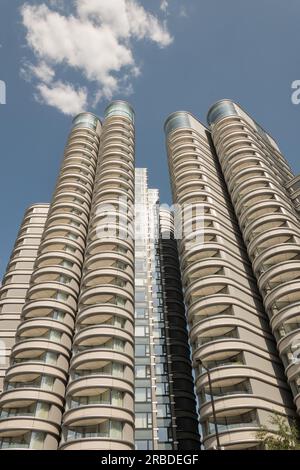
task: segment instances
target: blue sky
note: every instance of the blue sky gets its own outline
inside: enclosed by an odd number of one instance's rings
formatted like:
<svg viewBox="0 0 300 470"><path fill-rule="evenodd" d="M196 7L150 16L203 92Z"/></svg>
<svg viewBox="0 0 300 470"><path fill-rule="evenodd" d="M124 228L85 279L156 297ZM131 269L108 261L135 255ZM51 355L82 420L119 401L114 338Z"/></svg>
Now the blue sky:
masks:
<svg viewBox="0 0 300 470"><path fill-rule="evenodd" d="M137 151L137 165L149 168L149 184L160 189L162 202L170 202L169 182L163 130L163 123L169 113L182 109L188 110L205 122L207 110L212 103L221 98L230 98L238 102L268 131L273 135L296 173L300 173L299 148L300 106L291 103L291 85L294 80L300 80L299 30L300 0L146 0L111 0L107 11L107 0L80 0L80 13L72 0L32 1L10 0L0 0L0 79L7 84L7 105L0 105L1 138L0 215L2 222L0 236L0 277L3 273L23 214L27 206L35 202L47 202L51 198L71 120L71 115L81 105L101 116L109 99L126 99L132 103L136 111ZM131 19L125 24L120 7L125 1L131 3ZM100 3L102 9L100 18L94 15ZM84 54L87 49L94 54Z"/></svg>

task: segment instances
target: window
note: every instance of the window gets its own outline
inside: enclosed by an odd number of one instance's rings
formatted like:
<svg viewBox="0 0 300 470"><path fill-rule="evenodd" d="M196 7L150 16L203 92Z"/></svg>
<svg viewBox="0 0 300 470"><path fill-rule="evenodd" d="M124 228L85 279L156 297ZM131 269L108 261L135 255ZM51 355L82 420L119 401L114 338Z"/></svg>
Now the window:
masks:
<svg viewBox="0 0 300 470"><path fill-rule="evenodd" d="M169 441L168 428L159 428L158 431L158 440L161 442L165 442Z"/></svg>
<svg viewBox="0 0 300 470"><path fill-rule="evenodd" d="M162 375L167 373L167 365L165 364L158 364L154 367L156 367L156 374L158 375Z"/></svg>
<svg viewBox="0 0 300 470"><path fill-rule="evenodd" d="M229 364L234 364L238 365L240 364L244 364L244 357L242 351L241 353L235 354L231 356L221 359L214 361L208 361L206 365L207 368L211 369L217 367L225 366ZM199 370L200 374L205 372L205 370L200 366L199 365Z"/></svg>
<svg viewBox="0 0 300 470"><path fill-rule="evenodd" d="M136 440L136 450L152 450L153 448L152 441L148 440Z"/></svg>
<svg viewBox="0 0 300 470"><path fill-rule="evenodd" d="M144 357L149 356L150 350L149 345L136 345L135 348L135 356L138 357Z"/></svg>
<svg viewBox="0 0 300 470"><path fill-rule="evenodd" d="M151 374L150 367L149 365L137 365L135 368L135 374L137 378L145 378L150 377Z"/></svg>
<svg viewBox="0 0 300 470"><path fill-rule="evenodd" d="M136 318L140 319L143 318L148 318L148 310L145 308L136 308L135 312Z"/></svg>
<svg viewBox="0 0 300 470"><path fill-rule="evenodd" d="M169 388L167 383L158 383L156 387L156 394L159 396L167 395L169 392ZM184 382L184 385L186 385L186 382L182 381Z"/></svg>
<svg viewBox="0 0 300 470"><path fill-rule="evenodd" d="M213 385L212 392L213 398L217 399L216 398L229 395L242 394L251 394L252 392L251 386L249 380L245 380L241 382L231 385L220 387L214 387ZM201 392L201 399L203 402L210 401L212 398L211 394L209 389L202 389Z"/></svg>
<svg viewBox="0 0 300 470"><path fill-rule="evenodd" d="M62 336L62 333L56 330L51 330L51 332L50 330L46 336L50 340L55 342L56 340L56 342L60 340Z"/></svg>
<svg viewBox="0 0 300 470"><path fill-rule="evenodd" d="M48 364L55 364L57 363L58 355L57 353L51 352L47 352L45 355L45 360L44 362Z"/></svg>
<svg viewBox="0 0 300 470"><path fill-rule="evenodd" d="M65 440L74 440L78 439L95 437L102 438L109 438L109 437L117 439L121 439L123 431L123 423L113 420L107 420L97 425L92 425L83 427L79 427L69 428L65 434Z"/></svg>
<svg viewBox="0 0 300 470"><path fill-rule="evenodd" d="M258 423L257 415L255 411L250 411L252 412L248 412L238 415L231 416L225 417L217 417L217 424L219 432L227 431L231 429L242 427L249 427L256 426L260 423ZM210 420L205 423L204 431L206 435L215 433L215 425L211 417Z"/></svg>
<svg viewBox="0 0 300 470"><path fill-rule="evenodd" d="M71 240L77 240L79 237L75 234L71 233L69 233L67 234L67 238L69 238Z"/></svg>
<svg viewBox="0 0 300 470"><path fill-rule="evenodd" d="M126 302L127 301L123 298L119 296L116 296L116 305L119 306L125 306Z"/></svg>
<svg viewBox="0 0 300 470"><path fill-rule="evenodd" d="M56 297L56 300L60 300L64 301L68 300L69 296L69 295L63 292L59 291L57 291L54 296L55 299Z"/></svg>
<svg viewBox="0 0 300 470"><path fill-rule="evenodd" d="M121 261L117 261L112 265L114 266L118 269L125 271L127 267L127 263L126 265L125 263Z"/></svg>
<svg viewBox="0 0 300 470"><path fill-rule="evenodd" d="M72 375L73 378L75 378L92 375L111 375L115 377L124 377L124 365L119 363L110 363L105 365L101 368L95 369L79 369L75 371Z"/></svg>
<svg viewBox="0 0 300 470"><path fill-rule="evenodd" d="M164 356L166 354L166 350L165 346L161 345L155 345L154 348L154 352L155 356Z"/></svg>
<svg viewBox="0 0 300 470"><path fill-rule="evenodd" d="M64 320L65 316L65 313L61 311L53 311L51 315L49 315L52 319L62 321L60 320Z"/></svg>
<svg viewBox="0 0 300 470"><path fill-rule="evenodd" d="M72 262L67 260L63 260L61 263L61 266L69 268L71 268L74 266L74 262L73 264Z"/></svg>
<svg viewBox="0 0 300 470"><path fill-rule="evenodd" d="M135 263L135 268L136 272L145 272L146 268L146 265L144 261L140 260L136 260Z"/></svg>
<svg viewBox="0 0 300 470"><path fill-rule="evenodd" d="M171 414L170 405L166 404L158 404L157 407L157 417L160 418L167 418L171 416Z"/></svg>
<svg viewBox="0 0 300 470"><path fill-rule="evenodd" d="M47 419L49 415L50 408L50 404L43 402L38 402L36 406L36 411L35 415L40 418Z"/></svg>
<svg viewBox="0 0 300 470"><path fill-rule="evenodd" d="M120 328L124 328L125 326L126 320L120 317L114 316L112 317L103 323L104 324L114 326ZM86 326L87 325L82 325L82 328L85 328Z"/></svg>
<svg viewBox="0 0 300 470"><path fill-rule="evenodd" d="M147 326L136 326L135 331L135 336L142 337L148 336L149 334L149 327Z"/></svg>
<svg viewBox="0 0 300 470"><path fill-rule="evenodd" d="M151 401L151 389L149 388L139 387L135 389L135 400L138 402L147 402Z"/></svg>
<svg viewBox="0 0 300 470"><path fill-rule="evenodd" d="M152 425L152 415L151 413L141 412L137 412L135 415L135 423L136 429L147 429L151 427Z"/></svg>
<svg viewBox="0 0 300 470"><path fill-rule="evenodd" d="M0 438L0 449L11 448L15 448L34 449L38 450L39 449L43 449L45 437L45 433L39 432L28 432L19 436L9 437Z"/></svg>
<svg viewBox="0 0 300 470"><path fill-rule="evenodd" d="M54 381L54 377L49 376L47 375L43 375L45 376L41 376L40 382L42 390L51 390L53 389Z"/></svg>
<svg viewBox="0 0 300 470"><path fill-rule="evenodd" d="M73 247L67 245L65 248L65 251L71 253L75 253L76 251L77 250Z"/></svg>
<svg viewBox="0 0 300 470"><path fill-rule="evenodd" d="M146 290L141 288L137 288L136 290L135 297L135 301L137 302L141 302L145 301L146 297Z"/></svg>
<svg viewBox="0 0 300 470"><path fill-rule="evenodd" d="M104 404L111 405L119 407L123 405L124 393L117 390L107 389L109 390L103 390L97 395L73 397L70 402L70 408L74 408L78 407L82 405L93 405Z"/></svg>

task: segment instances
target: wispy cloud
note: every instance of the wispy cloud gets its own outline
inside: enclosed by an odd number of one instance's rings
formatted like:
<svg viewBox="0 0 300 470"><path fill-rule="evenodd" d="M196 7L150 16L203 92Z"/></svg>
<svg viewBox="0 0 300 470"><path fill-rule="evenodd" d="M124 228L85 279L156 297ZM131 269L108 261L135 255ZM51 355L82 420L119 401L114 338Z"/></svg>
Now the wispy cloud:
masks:
<svg viewBox="0 0 300 470"><path fill-rule="evenodd" d="M21 71L36 81L36 98L41 102L55 107L66 114L75 114L90 105L96 105L100 99L111 99L115 93L122 91L128 93L132 88L132 80L141 73L134 56L134 47L135 41L147 40L162 48L169 46L173 40L166 23L148 11L135 0L72 0L73 12L68 14L64 8L68 5L62 0L49 0L48 4L44 3L39 5L27 3L22 6L21 11L23 24L26 30L26 40L35 57L35 64L27 64ZM60 76L60 66L81 74L89 91L72 83L63 81ZM97 91L91 93L95 87Z"/></svg>
<svg viewBox="0 0 300 470"><path fill-rule="evenodd" d="M168 0L162 0L160 5L160 9L165 12L167 12L169 5L169 4Z"/></svg>
<svg viewBox="0 0 300 470"><path fill-rule="evenodd" d="M187 18L188 17L188 13L186 8L183 4L180 8L179 13L179 17L183 18Z"/></svg>
<svg viewBox="0 0 300 470"><path fill-rule="evenodd" d="M75 89L72 84L65 83L58 81L59 82L54 82L49 85L42 83L38 83L37 88L38 93L36 97L38 102L40 101L56 108L65 114L74 115L79 113L86 108L88 103L87 92L86 88L81 88Z"/></svg>

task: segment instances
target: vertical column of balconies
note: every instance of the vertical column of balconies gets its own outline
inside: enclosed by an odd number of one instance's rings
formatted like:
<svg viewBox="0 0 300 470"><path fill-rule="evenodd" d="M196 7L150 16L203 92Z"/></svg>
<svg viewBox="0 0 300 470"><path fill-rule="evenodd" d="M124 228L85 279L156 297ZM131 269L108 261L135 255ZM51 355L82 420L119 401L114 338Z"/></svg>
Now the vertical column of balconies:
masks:
<svg viewBox="0 0 300 470"><path fill-rule="evenodd" d="M63 435L60 448L68 450L79 449L102 449L129 450L134 448L134 244L132 231L134 194L134 115L130 106L123 102L113 102L106 110L101 139L101 143L95 183L79 304L73 348L73 355L70 367L70 378L66 393L66 409L63 419Z"/></svg>
<svg viewBox="0 0 300 470"><path fill-rule="evenodd" d="M170 210L162 208L159 213L160 219L159 225L160 235L160 254L162 271L165 308L166 341L168 350L170 374L172 394L174 401L174 408L173 413L175 417L176 429L176 438L179 450L188 450L200 448L200 442L198 416L196 410L196 403L194 389L187 324L186 320L178 255L177 243L174 237L174 217Z"/></svg>
<svg viewBox="0 0 300 470"><path fill-rule="evenodd" d="M288 180L285 186L292 201L296 209L298 216L300 216L300 175L297 175Z"/></svg>
<svg viewBox="0 0 300 470"><path fill-rule="evenodd" d="M268 135L263 132L252 119L235 104L224 100L213 106L209 113L208 118L212 128L212 135L225 178L248 251L269 318L270 322L292 391L298 411L300 411L300 310L300 223L288 190L294 190L292 197L295 203L297 194L293 185L292 174L286 162ZM234 112L230 111L229 107L233 108Z"/></svg>
<svg viewBox="0 0 300 470"><path fill-rule="evenodd" d="M208 130L188 113L176 113L168 118L165 128L167 136L170 172L174 202L178 204L177 212L183 214L182 238L179 243L179 251L193 362L196 379L196 388L200 404L200 412L205 449L216 447L215 423L218 427L221 445L229 449L248 448L257 446L256 432L260 424L266 424L269 416L274 410L285 415L294 415L293 406L283 372L246 251L213 147ZM210 370L212 390L210 390L207 369ZM216 423L213 414L212 399L215 405Z"/></svg>
<svg viewBox="0 0 300 470"><path fill-rule="evenodd" d="M44 227L49 207L47 204L38 204L29 207L25 213L4 278L0 292L0 362L0 394L3 388L3 383L5 372L8 366L12 346L15 344L15 336L16 330L20 322L20 316L25 300L33 268Z"/></svg>
<svg viewBox="0 0 300 470"><path fill-rule="evenodd" d="M21 323L17 331L16 342L11 354L11 365L5 378L6 390L0 401L2 415L7 417L0 422L0 448L57 449L60 434L61 422L69 364L82 268L92 193L99 147L99 139L101 127L99 120L87 112L75 118L74 125L67 144L60 173L48 215L21 318Z"/></svg>

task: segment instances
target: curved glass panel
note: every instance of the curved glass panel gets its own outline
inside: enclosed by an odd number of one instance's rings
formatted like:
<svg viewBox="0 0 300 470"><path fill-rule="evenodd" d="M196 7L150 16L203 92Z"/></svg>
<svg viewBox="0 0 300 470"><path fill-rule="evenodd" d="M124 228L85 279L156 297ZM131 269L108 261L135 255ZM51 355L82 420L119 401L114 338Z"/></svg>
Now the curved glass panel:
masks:
<svg viewBox="0 0 300 470"><path fill-rule="evenodd" d="M98 122L100 122L98 118L94 115L89 113L82 113L80 114L74 118L73 123L73 128L80 127L87 127L96 130Z"/></svg>
<svg viewBox="0 0 300 470"><path fill-rule="evenodd" d="M167 120L165 124L165 131L166 135L167 135L174 130L178 128L192 128L192 126L190 122L190 118L188 113L184 112L179 112L171 115Z"/></svg>
<svg viewBox="0 0 300 470"><path fill-rule="evenodd" d="M211 125L215 123L219 120L225 117L229 116L238 115L238 114L233 103L232 102L227 100L223 100L223 101L218 102L210 108L207 118L208 124Z"/></svg>
<svg viewBox="0 0 300 470"><path fill-rule="evenodd" d="M105 113L105 119L106 119L112 116L123 116L130 119L134 124L134 122L135 117L134 112L132 108L128 103L120 101L117 101L112 103L106 108Z"/></svg>

